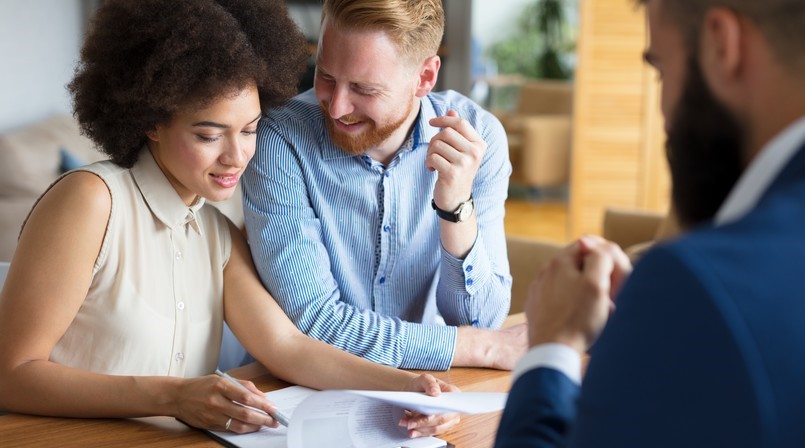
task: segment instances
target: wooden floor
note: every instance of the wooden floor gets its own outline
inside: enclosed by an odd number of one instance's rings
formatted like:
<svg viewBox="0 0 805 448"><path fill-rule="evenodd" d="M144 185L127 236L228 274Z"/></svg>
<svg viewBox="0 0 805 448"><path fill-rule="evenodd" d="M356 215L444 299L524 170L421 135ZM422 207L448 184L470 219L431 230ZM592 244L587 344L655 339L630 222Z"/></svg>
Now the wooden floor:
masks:
<svg viewBox="0 0 805 448"><path fill-rule="evenodd" d="M507 199L506 204L506 214L504 222L506 235L519 236L553 242L564 243L568 242L568 216L566 203L557 201L528 201L520 199Z"/></svg>

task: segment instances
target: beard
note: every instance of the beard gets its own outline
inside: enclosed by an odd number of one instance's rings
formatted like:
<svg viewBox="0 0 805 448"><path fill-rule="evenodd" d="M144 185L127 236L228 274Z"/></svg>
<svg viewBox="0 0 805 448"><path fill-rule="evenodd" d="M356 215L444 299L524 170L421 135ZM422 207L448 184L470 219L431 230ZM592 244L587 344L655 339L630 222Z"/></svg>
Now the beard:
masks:
<svg viewBox="0 0 805 448"><path fill-rule="evenodd" d="M380 125L375 121L366 117L355 114L350 114L338 118L348 122L364 122L369 128L358 134L350 134L337 129L334 123L335 119L328 114L329 104L320 101L320 107L324 116L327 129L333 143L347 152L356 155L362 154L368 150L376 147L386 140L397 130L402 126L409 116L414 104L409 102L406 112L398 118L393 120L389 123Z"/></svg>
<svg viewBox="0 0 805 448"><path fill-rule="evenodd" d="M740 122L729 109L716 99L706 82L696 57L688 61L687 77L680 101L672 115L666 147L672 182L672 201L678 215L680 225L684 228L690 228L711 220L716 214L743 171L745 152L745 134Z"/></svg>

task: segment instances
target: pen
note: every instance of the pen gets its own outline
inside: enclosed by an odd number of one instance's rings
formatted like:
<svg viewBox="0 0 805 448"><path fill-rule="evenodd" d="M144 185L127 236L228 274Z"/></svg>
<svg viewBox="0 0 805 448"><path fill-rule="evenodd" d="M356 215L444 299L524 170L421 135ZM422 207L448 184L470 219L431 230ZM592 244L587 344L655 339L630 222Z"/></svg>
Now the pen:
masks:
<svg viewBox="0 0 805 448"><path fill-rule="evenodd" d="M288 427L289 423L288 418L285 416L278 410L277 412L267 414L270 416L283 426ZM226 379L235 385L243 389L248 391L248 389L228 374L216 369L215 374L221 377ZM234 402L240 405L260 412L265 413L263 410L244 405L240 403Z"/></svg>

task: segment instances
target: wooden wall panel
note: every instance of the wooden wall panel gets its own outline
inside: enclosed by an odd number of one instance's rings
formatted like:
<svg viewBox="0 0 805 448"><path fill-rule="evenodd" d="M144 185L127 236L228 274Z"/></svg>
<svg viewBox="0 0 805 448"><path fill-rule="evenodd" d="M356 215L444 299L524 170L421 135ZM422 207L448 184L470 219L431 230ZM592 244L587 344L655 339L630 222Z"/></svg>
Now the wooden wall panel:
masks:
<svg viewBox="0 0 805 448"><path fill-rule="evenodd" d="M666 211L668 202L668 178L663 151L662 122L659 112L656 76L643 63L642 54L646 47L647 33L643 11L628 0L580 0L580 26L574 107L574 125L569 217L569 234L572 239L583 233L600 233L604 209L609 206L658 211Z"/></svg>
<svg viewBox="0 0 805 448"><path fill-rule="evenodd" d="M642 187L639 207L645 209L664 212L668 210L670 205L671 180L667 160L665 154L665 146L666 136L664 130L664 120L660 111L659 98L660 98L659 81L653 69L645 68L650 72L645 78L645 94L646 110L643 128L647 134L644 138L643 147L643 166L641 183Z"/></svg>

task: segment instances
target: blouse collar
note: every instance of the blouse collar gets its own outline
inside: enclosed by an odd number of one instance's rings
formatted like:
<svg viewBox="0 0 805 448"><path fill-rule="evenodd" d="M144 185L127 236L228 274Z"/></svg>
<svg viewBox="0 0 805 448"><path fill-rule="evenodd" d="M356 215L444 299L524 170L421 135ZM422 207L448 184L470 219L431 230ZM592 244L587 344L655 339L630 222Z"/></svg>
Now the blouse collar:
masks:
<svg viewBox="0 0 805 448"><path fill-rule="evenodd" d="M137 161L130 171L146 203L156 218L172 229L176 229L182 226L190 225L197 233L201 235L201 230L196 219L196 215L206 201L200 195L191 206L186 205L169 181L155 160L149 149L145 147L141 151Z"/></svg>

